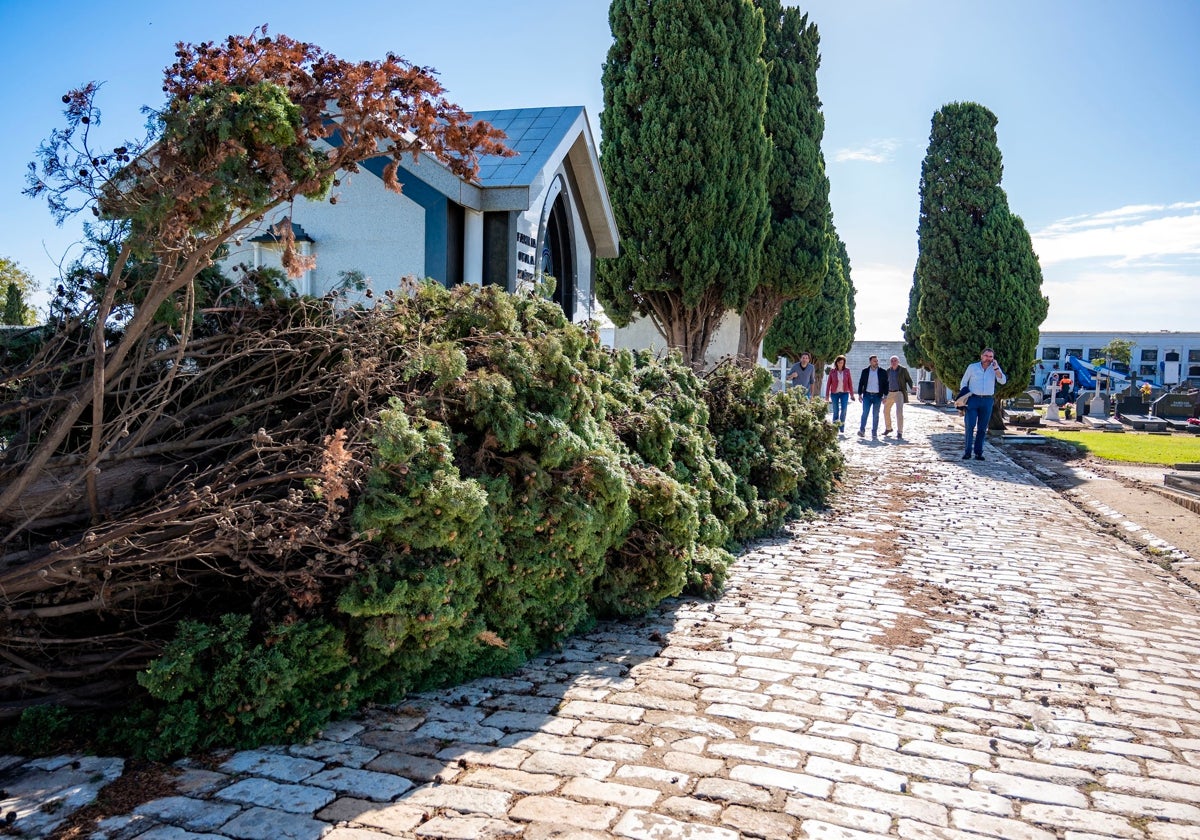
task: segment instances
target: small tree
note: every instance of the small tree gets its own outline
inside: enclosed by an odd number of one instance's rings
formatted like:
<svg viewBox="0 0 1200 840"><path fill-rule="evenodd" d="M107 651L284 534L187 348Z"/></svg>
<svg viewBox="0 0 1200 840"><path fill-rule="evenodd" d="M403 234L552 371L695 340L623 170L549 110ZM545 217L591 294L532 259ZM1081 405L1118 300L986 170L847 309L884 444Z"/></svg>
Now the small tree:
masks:
<svg viewBox="0 0 1200 840"><path fill-rule="evenodd" d="M28 296L38 288L33 277L17 263L11 259L0 257L0 288L5 289L5 301L2 319L0 323L8 325L32 325L36 323L36 312L27 304Z"/></svg>
<svg viewBox="0 0 1200 840"><path fill-rule="evenodd" d="M742 311L758 280L763 240L768 226L766 176L771 146L763 128L768 71L762 56L764 34L761 12L748 0L675 0L669 3L648 3L643 0L612 0L609 17L614 39L603 68L602 164L621 238L621 256L599 262L596 292L613 322L622 327L638 316L648 317L663 337L693 368L702 366L712 336L728 309Z"/></svg>
<svg viewBox="0 0 1200 840"><path fill-rule="evenodd" d="M161 342L186 345L192 321L184 316L165 335L149 340L164 316L195 311L197 276L210 265L221 247L298 198L324 198L342 172L357 172L361 161L379 156L391 158L383 174L386 187L399 192L396 170L403 154L433 153L459 175L472 176L479 153L503 153L500 134L442 98L443 89L430 72L391 54L381 61L349 62L285 36L268 37L264 29L218 43L180 44L164 78L165 106L154 114L155 133L141 141L100 150L91 135L98 118L95 83L65 94L67 128L55 131L39 150L40 165L30 164L28 195L45 197L59 222L85 208L117 225L122 232L89 276L88 301L48 346L40 364L53 357L79 371L74 384L43 416L43 424L9 447L0 463L0 517L16 501L66 443L85 411L92 410L84 450L75 453L93 511L99 510L94 478L100 461L144 440L160 422L163 400L183 366L170 366L155 387L117 396L121 381L144 366L138 354L162 352ZM283 265L294 275L309 267L296 252L290 224L274 227L284 246ZM76 354L79 325L91 325L90 353ZM122 329L114 342L108 340L109 317L120 309ZM105 402L121 405L122 422L109 422ZM78 476L62 481L63 494L80 480Z"/></svg>
<svg viewBox="0 0 1200 840"><path fill-rule="evenodd" d="M765 127L773 143L767 184L770 204L770 229L765 242L760 278L741 316L738 354L743 364L756 365L765 334L787 300L809 298L818 292L827 268L826 226L829 186L820 146L824 127L817 90L817 71L820 64L818 27L795 7L784 8L778 0L755 0L764 13L767 34L763 54L770 68Z"/></svg>
<svg viewBox="0 0 1200 840"><path fill-rule="evenodd" d="M914 275L914 293L918 298L915 338L940 380L957 384L967 366L978 359L981 348L992 346L1009 378L996 394L1000 399L1022 393L1034 360L1040 327L1048 309L1048 300L1041 294L1042 272L1022 219L1011 213L1001 184L1002 164L995 131L996 117L987 109L975 103L951 103L933 116L930 142L922 168L920 185L919 254Z"/></svg>

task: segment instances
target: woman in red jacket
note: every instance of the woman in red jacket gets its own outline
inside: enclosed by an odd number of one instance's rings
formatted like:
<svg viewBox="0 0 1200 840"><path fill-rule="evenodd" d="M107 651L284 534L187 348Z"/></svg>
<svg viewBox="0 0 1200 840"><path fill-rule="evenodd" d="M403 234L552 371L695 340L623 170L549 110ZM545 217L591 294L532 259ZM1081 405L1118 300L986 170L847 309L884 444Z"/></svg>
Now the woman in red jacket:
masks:
<svg viewBox="0 0 1200 840"><path fill-rule="evenodd" d="M827 377L824 390L826 399L831 402L833 409L833 422L838 425L839 433L843 433L847 412L848 402L855 399L850 371L846 367L846 356L838 355Z"/></svg>

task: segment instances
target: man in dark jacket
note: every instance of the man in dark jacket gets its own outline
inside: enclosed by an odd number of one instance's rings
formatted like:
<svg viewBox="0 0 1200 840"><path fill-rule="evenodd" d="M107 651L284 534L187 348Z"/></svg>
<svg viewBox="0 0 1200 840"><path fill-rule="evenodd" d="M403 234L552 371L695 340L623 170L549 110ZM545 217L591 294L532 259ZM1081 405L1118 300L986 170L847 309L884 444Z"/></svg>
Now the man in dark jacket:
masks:
<svg viewBox="0 0 1200 840"><path fill-rule="evenodd" d="M858 386L858 394L861 400L862 414L858 436L864 438L868 413L872 415L872 439L877 439L879 412L882 401L887 392L888 382L885 372L879 368L878 356L872 355L869 358L869 366L863 369L860 375Z"/></svg>

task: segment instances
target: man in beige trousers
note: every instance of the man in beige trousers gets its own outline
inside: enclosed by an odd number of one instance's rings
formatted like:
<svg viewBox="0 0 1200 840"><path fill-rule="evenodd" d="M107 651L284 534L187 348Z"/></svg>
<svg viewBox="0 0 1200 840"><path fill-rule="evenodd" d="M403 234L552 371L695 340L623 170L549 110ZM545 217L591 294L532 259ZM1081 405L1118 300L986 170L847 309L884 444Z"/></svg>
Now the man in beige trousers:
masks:
<svg viewBox="0 0 1200 840"><path fill-rule="evenodd" d="M890 436L893 429L893 406L895 410L895 428L897 435L897 440L903 440L903 407L909 393L914 386L911 376L907 368L899 364L899 357L894 355L890 357L889 367L886 372L887 392L884 402L885 437Z"/></svg>

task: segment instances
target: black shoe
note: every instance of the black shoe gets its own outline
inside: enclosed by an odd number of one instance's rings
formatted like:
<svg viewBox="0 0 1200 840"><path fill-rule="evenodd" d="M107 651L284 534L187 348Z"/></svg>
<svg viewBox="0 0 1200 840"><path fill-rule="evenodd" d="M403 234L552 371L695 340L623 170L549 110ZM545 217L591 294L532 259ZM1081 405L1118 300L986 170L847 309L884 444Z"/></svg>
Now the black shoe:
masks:
<svg viewBox="0 0 1200 840"><path fill-rule="evenodd" d="M971 458L971 453L966 453L961 456L962 461L963 460L967 460Z"/></svg>
<svg viewBox="0 0 1200 840"><path fill-rule="evenodd" d="M975 454L973 459L980 461L984 461L985 459L983 455L981 454Z"/></svg>
<svg viewBox="0 0 1200 840"><path fill-rule="evenodd" d="M892 434L891 430L886 430L882 433L885 437L889 436Z"/></svg>

